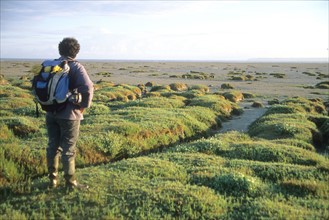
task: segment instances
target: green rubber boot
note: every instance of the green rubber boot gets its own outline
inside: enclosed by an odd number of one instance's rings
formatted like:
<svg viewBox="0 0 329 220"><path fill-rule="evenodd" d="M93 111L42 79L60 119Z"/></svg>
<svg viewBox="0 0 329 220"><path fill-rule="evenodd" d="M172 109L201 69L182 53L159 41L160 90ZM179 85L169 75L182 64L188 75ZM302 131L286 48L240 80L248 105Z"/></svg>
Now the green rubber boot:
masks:
<svg viewBox="0 0 329 220"><path fill-rule="evenodd" d="M82 184L78 183L75 174L75 157L69 157L68 160L64 161L63 162L64 173L64 177L66 181L66 187L71 190L77 189L80 190L85 190L89 188L89 186Z"/></svg>
<svg viewBox="0 0 329 220"><path fill-rule="evenodd" d="M49 188L55 188L59 185L58 170L59 164L60 154L55 154L57 155L53 158L47 158L47 162L49 175L48 176L50 181L49 182Z"/></svg>

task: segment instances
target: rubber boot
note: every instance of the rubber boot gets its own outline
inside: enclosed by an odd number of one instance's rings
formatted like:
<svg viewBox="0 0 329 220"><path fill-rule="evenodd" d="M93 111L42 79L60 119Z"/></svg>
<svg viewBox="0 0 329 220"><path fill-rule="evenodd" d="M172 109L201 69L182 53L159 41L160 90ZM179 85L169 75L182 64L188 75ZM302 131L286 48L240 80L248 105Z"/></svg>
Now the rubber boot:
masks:
<svg viewBox="0 0 329 220"><path fill-rule="evenodd" d="M58 171L60 156L60 151L58 151L55 156L55 157L48 156L47 158L48 174L49 172L48 176L50 181L49 184L49 188L56 188L59 184L58 175Z"/></svg>
<svg viewBox="0 0 329 220"><path fill-rule="evenodd" d="M89 189L89 186L85 184L81 184L76 181L78 180L74 180L74 181L69 183L69 184L66 185L68 189L73 190L77 189L80 190L85 190Z"/></svg>
<svg viewBox="0 0 329 220"><path fill-rule="evenodd" d="M72 184L75 180L76 182L75 171L75 159L74 155L63 155L62 160L64 173L64 177L67 185L70 184Z"/></svg>
<svg viewBox="0 0 329 220"><path fill-rule="evenodd" d="M66 187L71 190L77 189L82 190L84 190L90 188L86 185L78 183L75 174L75 157L67 157L67 160L63 161L64 173L64 177L66 181Z"/></svg>

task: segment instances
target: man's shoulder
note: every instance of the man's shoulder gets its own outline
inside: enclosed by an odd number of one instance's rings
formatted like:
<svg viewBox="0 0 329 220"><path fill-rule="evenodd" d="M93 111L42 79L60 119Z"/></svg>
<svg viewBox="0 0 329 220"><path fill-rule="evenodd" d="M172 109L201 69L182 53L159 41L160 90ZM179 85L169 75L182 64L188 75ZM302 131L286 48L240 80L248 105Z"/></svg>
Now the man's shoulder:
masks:
<svg viewBox="0 0 329 220"><path fill-rule="evenodd" d="M77 60L68 60L68 63L71 65L78 66L79 65L83 65Z"/></svg>
<svg viewBox="0 0 329 220"><path fill-rule="evenodd" d="M69 65L72 71L73 70L74 72L78 71L77 72L81 71L84 72L85 70L84 66L79 61L75 60L72 61L71 62L70 60Z"/></svg>

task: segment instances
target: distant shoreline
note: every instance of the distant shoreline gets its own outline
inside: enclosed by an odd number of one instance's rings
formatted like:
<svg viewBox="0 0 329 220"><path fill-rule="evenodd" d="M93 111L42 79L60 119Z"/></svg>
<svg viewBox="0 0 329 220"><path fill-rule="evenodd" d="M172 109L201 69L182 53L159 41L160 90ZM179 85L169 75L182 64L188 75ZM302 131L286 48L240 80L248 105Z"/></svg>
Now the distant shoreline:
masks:
<svg viewBox="0 0 329 220"><path fill-rule="evenodd" d="M141 60L125 59L127 60L119 59L86 59L82 58L80 59L78 58L76 59L85 62L136 62L145 63L149 62L152 63L156 62L185 63L191 63L195 62L200 63L327 63L329 62L329 58L256 58L244 60ZM46 59L53 59L51 58L1 58L0 61L2 62L6 61L19 62L38 62L42 61Z"/></svg>

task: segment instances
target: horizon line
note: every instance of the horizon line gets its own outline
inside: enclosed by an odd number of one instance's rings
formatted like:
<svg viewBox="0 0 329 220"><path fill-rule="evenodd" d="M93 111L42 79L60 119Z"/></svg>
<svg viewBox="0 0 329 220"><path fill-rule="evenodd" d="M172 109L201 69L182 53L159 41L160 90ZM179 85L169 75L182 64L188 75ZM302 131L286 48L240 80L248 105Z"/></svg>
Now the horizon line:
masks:
<svg viewBox="0 0 329 220"><path fill-rule="evenodd" d="M125 62L322 62L327 63L329 62L329 58L324 57L322 58L258 58L236 59L119 59L97 58L78 58L75 60L93 61L95 62L100 61L104 61ZM0 58L0 61L35 61L39 60L52 59L52 58Z"/></svg>

